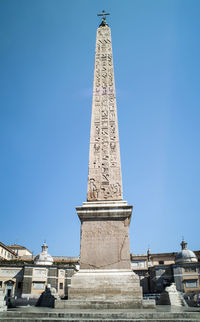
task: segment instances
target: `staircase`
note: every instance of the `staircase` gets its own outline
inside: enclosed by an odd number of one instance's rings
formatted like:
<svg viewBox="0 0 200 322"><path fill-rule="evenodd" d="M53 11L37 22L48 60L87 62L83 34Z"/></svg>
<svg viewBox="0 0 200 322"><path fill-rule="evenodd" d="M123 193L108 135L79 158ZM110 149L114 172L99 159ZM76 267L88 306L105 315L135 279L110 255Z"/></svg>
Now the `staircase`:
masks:
<svg viewBox="0 0 200 322"><path fill-rule="evenodd" d="M175 283L173 283L168 287L166 287L164 292L161 295L158 304L163 305L169 305L179 307L186 306L186 307L188 306L182 295L179 291L177 291Z"/></svg>
<svg viewBox="0 0 200 322"><path fill-rule="evenodd" d="M185 306L185 304L182 297L180 292L176 292L178 293L169 293L169 296L170 304L174 306Z"/></svg>

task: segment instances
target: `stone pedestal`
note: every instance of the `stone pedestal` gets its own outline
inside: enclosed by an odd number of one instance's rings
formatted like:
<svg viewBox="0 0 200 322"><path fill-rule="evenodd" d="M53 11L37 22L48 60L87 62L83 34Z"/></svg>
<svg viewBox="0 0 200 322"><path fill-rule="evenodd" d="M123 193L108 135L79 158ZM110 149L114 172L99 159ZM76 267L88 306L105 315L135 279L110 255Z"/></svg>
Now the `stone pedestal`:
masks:
<svg viewBox="0 0 200 322"><path fill-rule="evenodd" d="M120 307L122 308L141 307L142 291L139 285L139 277L130 270L117 269L105 270L96 270L90 269L88 270L82 269L72 277L71 284L69 291L69 299L78 301L82 303L88 304L88 302L94 303L101 307L110 308Z"/></svg>
<svg viewBox="0 0 200 322"><path fill-rule="evenodd" d="M132 206L128 206L126 201L108 202L85 202L82 207L75 208L81 221L81 241L80 264L80 271L74 275L71 280L71 285L69 289L69 300L75 300L88 307L88 303L96 302L103 307L108 308L122 307L126 308L131 307L142 307L142 290L139 284L139 277L131 271L129 243L129 226L132 210Z"/></svg>
<svg viewBox="0 0 200 322"><path fill-rule="evenodd" d="M80 257L80 268L83 269L130 269L129 233L129 224L132 211L132 206L128 206L125 201L119 202L84 202L82 207L77 207L76 209L81 222L81 234Z"/></svg>

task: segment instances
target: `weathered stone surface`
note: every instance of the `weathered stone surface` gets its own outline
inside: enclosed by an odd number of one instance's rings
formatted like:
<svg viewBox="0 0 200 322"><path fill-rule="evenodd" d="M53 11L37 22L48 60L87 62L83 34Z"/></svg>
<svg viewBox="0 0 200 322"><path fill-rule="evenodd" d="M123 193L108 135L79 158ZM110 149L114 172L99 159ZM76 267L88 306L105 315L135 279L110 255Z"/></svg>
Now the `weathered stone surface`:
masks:
<svg viewBox="0 0 200 322"><path fill-rule="evenodd" d="M83 310L80 301L64 301L60 300L56 304L60 304L57 308L63 310L57 310L47 309L36 307L19 307L12 311L2 312L1 315L1 319L5 322L16 321L29 321L33 322L49 321L55 321L66 322L64 321L83 322L93 321L100 322L104 321L115 322L162 322L195 322L200 321L200 312L198 307L193 310L193 308L188 309L184 308L170 308L165 306L159 307L153 307L155 308L150 310L142 309L135 310L129 309L124 309L110 310L101 310L100 305L93 310Z"/></svg>
<svg viewBox="0 0 200 322"><path fill-rule="evenodd" d="M128 228L129 228L125 221L115 221L95 220L93 221L83 221L81 228L81 244L80 267L83 268L95 268L99 269L102 268L106 269L119 268L130 268L129 236Z"/></svg>
<svg viewBox="0 0 200 322"><path fill-rule="evenodd" d="M88 221L83 223L82 228L82 233L83 235L81 247L81 263L80 261L81 268L122 268L130 268L129 238L127 228L124 224L124 222L114 221L94 221L92 222Z"/></svg>
<svg viewBox="0 0 200 322"><path fill-rule="evenodd" d="M90 269L88 270L82 269L74 275L71 281L71 286L69 289L69 298L80 301L99 301L112 302L123 303L128 302L132 305L137 303L137 306L142 305L141 301L142 293L142 288L138 287L139 283L139 277L130 270L121 270L117 269L107 270L94 270Z"/></svg>
<svg viewBox="0 0 200 322"><path fill-rule="evenodd" d="M68 299L76 301L82 301L80 305L84 308L94 307L115 308L119 307L124 308L142 307L142 290L139 284L139 278L131 271L129 241L129 228L130 218L132 210L132 206L127 206L127 202L108 202L97 203L92 202L84 203L82 207L78 207L77 210L81 223L81 241L80 264L80 271L72 277ZM97 301L97 303L92 302Z"/></svg>
<svg viewBox="0 0 200 322"><path fill-rule="evenodd" d="M92 115L91 122L90 145L88 182L87 201L105 200L123 200L122 189L120 154L118 129L115 86L114 82L113 59L112 54L111 33L110 28L107 26L100 26L97 30L94 77L93 90Z"/></svg>
<svg viewBox="0 0 200 322"><path fill-rule="evenodd" d="M89 203L84 203L83 207L78 207L77 210L81 223L81 240L80 263L80 268L112 269L130 269L129 231L129 223L132 210L132 206L127 206L126 202L109 203L102 202L92 204L88 202Z"/></svg>

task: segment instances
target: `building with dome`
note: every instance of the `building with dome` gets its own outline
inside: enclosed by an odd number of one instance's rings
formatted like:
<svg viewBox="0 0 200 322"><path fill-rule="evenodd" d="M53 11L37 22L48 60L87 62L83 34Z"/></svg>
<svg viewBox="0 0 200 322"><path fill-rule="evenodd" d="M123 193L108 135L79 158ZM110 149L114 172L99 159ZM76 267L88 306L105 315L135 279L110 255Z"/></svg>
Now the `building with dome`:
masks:
<svg viewBox="0 0 200 322"><path fill-rule="evenodd" d="M187 243L183 240L181 243L181 251L176 254L175 259L175 263L173 266L173 271L174 281L176 284L177 290L178 290L185 293L200 290L200 264L197 257L194 252L188 249L187 247Z"/></svg>
<svg viewBox="0 0 200 322"><path fill-rule="evenodd" d="M53 258L50 254L49 255L47 251L48 247L45 241L42 246L42 252L35 257L34 260L34 264L39 265L46 265L48 266L53 264Z"/></svg>
<svg viewBox="0 0 200 322"><path fill-rule="evenodd" d="M176 254L175 259L175 264L177 264L194 263L198 262L197 255L196 257L195 253L187 248L187 243L183 240L182 239L181 246L182 247L181 251Z"/></svg>
<svg viewBox="0 0 200 322"><path fill-rule="evenodd" d="M174 253L168 253L168 262L163 260L157 265L153 265L148 267L149 289L150 293L160 293L164 291L165 287L170 285L171 283L175 283L177 290L184 293L195 292L200 292L200 263L195 253L187 248L187 244L183 239L180 245L181 245L181 251ZM152 264L151 261L150 259L150 264ZM199 256L199 252L197 252Z"/></svg>

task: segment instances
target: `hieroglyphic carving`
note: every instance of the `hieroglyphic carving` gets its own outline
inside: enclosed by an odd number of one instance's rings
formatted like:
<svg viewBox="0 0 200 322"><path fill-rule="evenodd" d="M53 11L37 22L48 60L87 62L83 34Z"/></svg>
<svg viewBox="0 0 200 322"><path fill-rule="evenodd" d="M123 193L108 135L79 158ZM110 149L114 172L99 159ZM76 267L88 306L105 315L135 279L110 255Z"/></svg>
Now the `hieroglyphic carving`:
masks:
<svg viewBox="0 0 200 322"><path fill-rule="evenodd" d="M94 152L98 153L99 151L100 153L100 144L96 143L94 145Z"/></svg>
<svg viewBox="0 0 200 322"><path fill-rule="evenodd" d="M95 183L95 179L91 178L89 181L88 197L88 199L93 200L97 200L98 196L97 188Z"/></svg>
<svg viewBox="0 0 200 322"><path fill-rule="evenodd" d="M114 77L111 38L110 28L107 26L100 26L97 31L95 58L95 66L93 92L92 116L91 127L89 166L88 185L88 192L87 197L88 201L101 200L122 200L122 192L121 171L117 116Z"/></svg>

